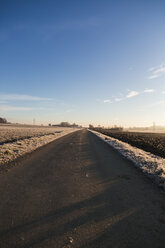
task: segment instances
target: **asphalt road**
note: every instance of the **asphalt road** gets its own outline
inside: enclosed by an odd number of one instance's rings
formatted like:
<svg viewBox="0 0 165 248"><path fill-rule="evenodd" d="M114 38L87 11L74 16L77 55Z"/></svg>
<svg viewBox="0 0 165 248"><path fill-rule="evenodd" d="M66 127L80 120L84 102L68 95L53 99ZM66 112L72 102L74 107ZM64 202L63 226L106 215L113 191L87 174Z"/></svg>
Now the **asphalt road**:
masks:
<svg viewBox="0 0 165 248"><path fill-rule="evenodd" d="M15 164L9 171L0 174L0 248L22 248L26 247L33 248L60 248L73 247L86 248L90 247L95 248L165 248L165 195L144 176L128 161L121 156L105 143L93 134L85 130L81 130L59 139L39 149Z"/></svg>

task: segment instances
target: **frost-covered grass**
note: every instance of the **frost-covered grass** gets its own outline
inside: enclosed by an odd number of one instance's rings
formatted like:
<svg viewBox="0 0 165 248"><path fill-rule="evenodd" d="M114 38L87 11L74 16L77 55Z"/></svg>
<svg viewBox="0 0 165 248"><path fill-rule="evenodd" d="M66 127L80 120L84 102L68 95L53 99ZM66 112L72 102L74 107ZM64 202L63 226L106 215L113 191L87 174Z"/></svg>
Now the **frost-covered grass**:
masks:
<svg viewBox="0 0 165 248"><path fill-rule="evenodd" d="M19 157L25 155L23 154L29 153L46 144L55 140L56 139L75 131L79 130L75 128L45 128L39 128L41 127L35 128L31 127L27 128L28 127L18 129L14 127L10 128L7 128L8 137L9 139L10 137L10 133L12 137L10 142L4 143L0 145L0 165L5 164L14 160ZM13 137L18 137L16 141L13 141ZM25 136L27 135L27 131L29 136ZM27 137L29 138L23 138ZM11 133L14 132L16 133Z"/></svg>
<svg viewBox="0 0 165 248"><path fill-rule="evenodd" d="M66 128L58 127L38 126L18 125L0 125L0 144L7 142L10 142L15 141L21 139L29 138L31 137L35 137L48 134L52 134L56 132L66 130Z"/></svg>
<svg viewBox="0 0 165 248"><path fill-rule="evenodd" d="M102 139L111 146L118 151L125 157L134 163L135 166L137 167L155 182L165 190L165 159L148 152L146 152L141 149L132 146L127 143L123 142L119 140L100 133L95 131L94 131L89 130L92 132Z"/></svg>

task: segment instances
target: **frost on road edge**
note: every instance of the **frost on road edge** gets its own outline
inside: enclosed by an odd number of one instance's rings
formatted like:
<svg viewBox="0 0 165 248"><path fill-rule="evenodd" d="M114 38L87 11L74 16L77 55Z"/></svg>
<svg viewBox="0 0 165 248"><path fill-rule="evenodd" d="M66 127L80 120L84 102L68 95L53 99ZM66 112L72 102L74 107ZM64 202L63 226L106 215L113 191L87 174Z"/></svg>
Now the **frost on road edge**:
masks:
<svg viewBox="0 0 165 248"><path fill-rule="evenodd" d="M42 146L51 142L63 136L78 130L78 129L73 128L75 129L64 130L60 132L56 132L53 134L44 135L40 137L36 137L26 138L25 139L16 141L17 142L8 143L1 145L0 146L0 166L12 161L19 157L31 152Z"/></svg>
<svg viewBox="0 0 165 248"><path fill-rule="evenodd" d="M102 139L111 146L115 149L119 151L123 156L132 161L135 165L137 167L157 184L165 190L165 159L155 155L148 152L146 152L141 149L132 146L126 143L119 140L100 133L92 130L88 130L90 131Z"/></svg>

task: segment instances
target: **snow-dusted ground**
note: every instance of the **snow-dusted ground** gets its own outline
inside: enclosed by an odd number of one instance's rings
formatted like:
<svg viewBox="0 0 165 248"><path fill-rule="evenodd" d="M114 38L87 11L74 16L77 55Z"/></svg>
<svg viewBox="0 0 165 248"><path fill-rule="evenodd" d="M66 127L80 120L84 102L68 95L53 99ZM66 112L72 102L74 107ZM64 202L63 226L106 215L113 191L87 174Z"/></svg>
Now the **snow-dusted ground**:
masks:
<svg viewBox="0 0 165 248"><path fill-rule="evenodd" d="M0 125L0 143L10 142L14 140L24 139L26 138L35 137L48 134L51 134L55 132L66 130L66 128L60 127L56 127L50 126L52 127L46 126L38 126L18 125L11 124L7 125Z"/></svg>
<svg viewBox="0 0 165 248"><path fill-rule="evenodd" d="M0 165L5 164L14 160L19 157L25 155L23 154L29 153L46 144L56 139L73 132L78 130L78 128L54 128L51 132L51 134L42 134L42 136L34 136L34 130L32 130L33 134L33 137L21 139L14 142L9 143L5 143L1 145L0 146ZM53 130L54 132L53 134L52 132ZM20 131L23 132L23 130ZM21 138L21 136L18 137Z"/></svg>
<svg viewBox="0 0 165 248"><path fill-rule="evenodd" d="M165 190L165 159L164 159L160 157L144 151L141 149L132 146L126 143L116 139L97 132L89 130L105 141L107 143L115 149L119 151L122 155L133 162L136 167L137 167L149 177L157 184Z"/></svg>

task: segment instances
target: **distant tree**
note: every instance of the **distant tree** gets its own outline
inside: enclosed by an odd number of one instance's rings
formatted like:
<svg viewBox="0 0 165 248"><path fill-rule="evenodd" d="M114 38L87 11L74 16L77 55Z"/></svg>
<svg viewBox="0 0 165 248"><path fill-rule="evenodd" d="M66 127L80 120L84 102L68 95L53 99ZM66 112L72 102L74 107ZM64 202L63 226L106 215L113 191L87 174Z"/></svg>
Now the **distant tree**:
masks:
<svg viewBox="0 0 165 248"><path fill-rule="evenodd" d="M2 123L6 124L7 122L8 121L4 118L0 117L0 123Z"/></svg>
<svg viewBox="0 0 165 248"><path fill-rule="evenodd" d="M75 128L79 126L75 123L74 123L70 126Z"/></svg>
<svg viewBox="0 0 165 248"><path fill-rule="evenodd" d="M95 127L93 125L89 124L89 129L93 129Z"/></svg>
<svg viewBox="0 0 165 248"><path fill-rule="evenodd" d="M65 127L70 127L70 123L66 122L62 122L61 121L60 126Z"/></svg>
<svg viewBox="0 0 165 248"><path fill-rule="evenodd" d="M122 132L123 131L123 127L117 127L115 124L115 126L109 129L109 131Z"/></svg>

